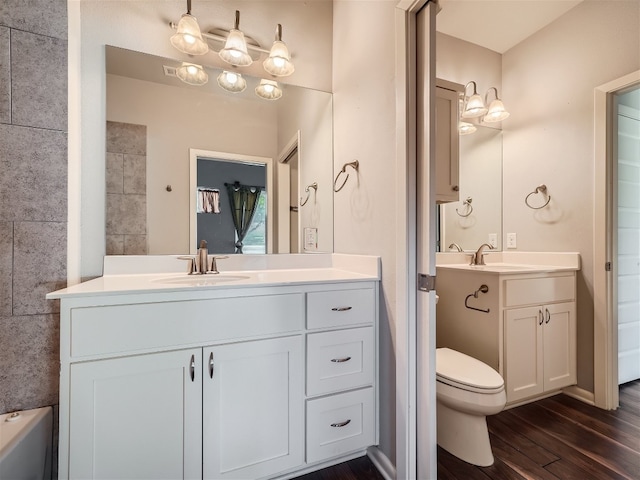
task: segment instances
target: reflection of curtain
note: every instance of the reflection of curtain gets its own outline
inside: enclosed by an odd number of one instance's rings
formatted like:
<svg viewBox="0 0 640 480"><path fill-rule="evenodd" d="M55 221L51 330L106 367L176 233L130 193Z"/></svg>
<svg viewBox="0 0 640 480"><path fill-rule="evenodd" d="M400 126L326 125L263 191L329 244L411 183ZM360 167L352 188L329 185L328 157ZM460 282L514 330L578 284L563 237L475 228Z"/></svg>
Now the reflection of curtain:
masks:
<svg viewBox="0 0 640 480"><path fill-rule="evenodd" d="M227 189L231 206L232 216L238 239L236 243L236 253L242 253L243 241L247 233L256 210L261 192L261 187L241 185L237 182L234 184L225 184Z"/></svg>
<svg viewBox="0 0 640 480"><path fill-rule="evenodd" d="M219 200L219 189L212 189L204 187L198 187L197 192L197 213L213 213L218 214L220 213Z"/></svg>

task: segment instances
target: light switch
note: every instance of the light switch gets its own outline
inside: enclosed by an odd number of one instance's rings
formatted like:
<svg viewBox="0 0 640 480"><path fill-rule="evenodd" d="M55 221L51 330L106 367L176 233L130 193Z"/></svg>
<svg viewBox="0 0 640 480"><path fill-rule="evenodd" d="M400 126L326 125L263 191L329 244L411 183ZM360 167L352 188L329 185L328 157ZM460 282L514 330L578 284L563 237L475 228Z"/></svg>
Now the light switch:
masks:
<svg viewBox="0 0 640 480"><path fill-rule="evenodd" d="M318 235L317 228L305 227L304 230L304 251L316 251L318 247L317 241Z"/></svg>
<svg viewBox="0 0 640 480"><path fill-rule="evenodd" d="M488 237L488 242L493 248L497 248L497 233L490 233Z"/></svg>
<svg viewBox="0 0 640 480"><path fill-rule="evenodd" d="M517 242L516 233L508 233L507 236L507 248L510 249L516 249L517 247Z"/></svg>

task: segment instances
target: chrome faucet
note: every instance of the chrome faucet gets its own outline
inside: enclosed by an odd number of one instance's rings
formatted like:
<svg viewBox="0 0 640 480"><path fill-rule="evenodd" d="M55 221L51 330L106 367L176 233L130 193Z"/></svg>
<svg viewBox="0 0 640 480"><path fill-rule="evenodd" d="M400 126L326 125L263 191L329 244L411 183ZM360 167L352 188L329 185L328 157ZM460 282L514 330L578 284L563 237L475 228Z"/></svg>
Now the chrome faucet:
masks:
<svg viewBox="0 0 640 480"><path fill-rule="evenodd" d="M179 256L178 259L183 260L188 260L188 265L187 272L189 275L198 274L219 274L216 261L218 259L224 259L229 257L227 256L219 256L209 255L206 240L201 240L200 245L195 256Z"/></svg>
<svg viewBox="0 0 640 480"><path fill-rule="evenodd" d="M490 249L494 249L495 248L491 245L486 243L483 243L478 249L472 257L471 260L471 265L485 265L484 259L484 255L483 251L484 247L486 247Z"/></svg>
<svg viewBox="0 0 640 480"><path fill-rule="evenodd" d="M450 249L455 248L456 248L458 252L463 252L462 248L456 243L451 243L448 248Z"/></svg>

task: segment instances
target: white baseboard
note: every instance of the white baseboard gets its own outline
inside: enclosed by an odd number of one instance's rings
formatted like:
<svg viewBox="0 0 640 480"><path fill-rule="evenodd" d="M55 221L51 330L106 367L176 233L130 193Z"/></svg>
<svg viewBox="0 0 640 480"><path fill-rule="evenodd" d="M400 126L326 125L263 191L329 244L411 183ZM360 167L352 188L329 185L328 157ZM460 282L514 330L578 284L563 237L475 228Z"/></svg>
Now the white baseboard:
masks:
<svg viewBox="0 0 640 480"><path fill-rule="evenodd" d="M376 446L372 446L367 449L367 454L370 459L385 479L386 480L396 480L396 471L395 467L385 454Z"/></svg>
<svg viewBox="0 0 640 480"><path fill-rule="evenodd" d="M577 386L571 386L563 389L563 393L582 402L590 405L595 406L595 394L581 388Z"/></svg>

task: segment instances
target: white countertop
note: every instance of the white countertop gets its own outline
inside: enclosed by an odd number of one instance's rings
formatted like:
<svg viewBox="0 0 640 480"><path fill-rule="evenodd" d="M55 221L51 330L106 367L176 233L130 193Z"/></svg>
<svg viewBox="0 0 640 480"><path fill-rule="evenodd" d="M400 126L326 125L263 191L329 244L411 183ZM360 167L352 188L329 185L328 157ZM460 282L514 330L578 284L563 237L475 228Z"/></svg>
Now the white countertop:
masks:
<svg viewBox="0 0 640 480"><path fill-rule="evenodd" d="M147 273L116 273L123 271L128 272L135 269L129 265L124 269L120 270L105 266L105 271L116 272L47 294L46 299L119 294L129 294L207 290L233 289L257 287L308 284L312 283L335 283L361 281L375 281L380 279L380 258L371 256L328 254L326 258L310 256L308 260L296 255L288 259L279 256L277 267L265 263L265 269L223 271L219 274L192 275L170 271ZM184 263L175 262L175 256L166 256L184 269ZM151 262L145 257L138 266ZM128 263L137 261L134 257ZM255 258L250 261L255 265ZM122 257L117 262L123 262Z"/></svg>
<svg viewBox="0 0 640 480"><path fill-rule="evenodd" d="M438 268L461 270L472 272L503 274L543 273L564 272L572 272L580 270L581 266L580 255L575 252L495 252L487 251L484 257L486 265L469 265L471 255L469 252L459 253L438 253L436 264Z"/></svg>
<svg viewBox="0 0 640 480"><path fill-rule="evenodd" d="M564 272L562 271L572 272L580 269L572 266L540 265L525 265L498 263L491 263L493 264L480 265L458 264L452 264L438 265L437 268L461 270L472 272L486 273L505 274L542 273Z"/></svg>

